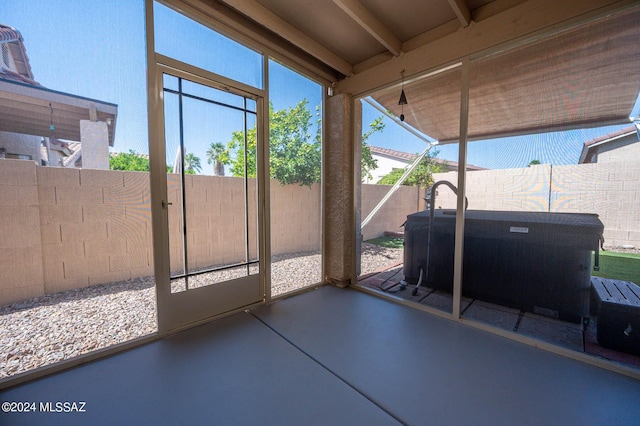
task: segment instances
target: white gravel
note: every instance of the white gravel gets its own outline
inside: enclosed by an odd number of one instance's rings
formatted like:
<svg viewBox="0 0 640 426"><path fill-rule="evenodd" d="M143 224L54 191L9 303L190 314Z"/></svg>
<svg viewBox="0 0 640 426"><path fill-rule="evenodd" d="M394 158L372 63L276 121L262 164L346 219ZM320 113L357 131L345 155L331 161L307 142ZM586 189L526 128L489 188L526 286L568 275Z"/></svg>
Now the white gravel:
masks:
<svg viewBox="0 0 640 426"><path fill-rule="evenodd" d="M94 350L103 348L149 334L157 330L156 320L155 282L153 276L126 281L95 286L52 294L0 307L0 379L12 375L74 357ZM299 253L299 254L275 256L272 263L272 295L276 296L321 282L321 257L319 253ZM389 249L362 243L362 274L373 272L402 261L402 249Z"/></svg>

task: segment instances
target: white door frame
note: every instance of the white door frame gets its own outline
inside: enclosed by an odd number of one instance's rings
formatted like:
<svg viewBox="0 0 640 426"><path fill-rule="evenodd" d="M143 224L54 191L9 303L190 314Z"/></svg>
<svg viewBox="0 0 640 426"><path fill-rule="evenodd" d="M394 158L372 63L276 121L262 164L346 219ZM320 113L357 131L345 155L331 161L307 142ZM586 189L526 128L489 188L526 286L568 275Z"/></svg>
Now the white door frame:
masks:
<svg viewBox="0 0 640 426"><path fill-rule="evenodd" d="M154 70L150 74L154 77L150 82L150 97L154 101L149 105L150 139L151 197L152 224L154 241L154 268L156 280L158 331L161 336L208 320L214 317L245 309L265 302L266 296L268 261L266 250L265 173L264 101L265 93L263 91L161 55L154 52L155 61L148 66ZM259 270L258 274L175 293L171 293L168 225L166 155L164 132L163 74L168 74L251 99L256 101L258 160L258 198L257 202L258 226L258 248Z"/></svg>

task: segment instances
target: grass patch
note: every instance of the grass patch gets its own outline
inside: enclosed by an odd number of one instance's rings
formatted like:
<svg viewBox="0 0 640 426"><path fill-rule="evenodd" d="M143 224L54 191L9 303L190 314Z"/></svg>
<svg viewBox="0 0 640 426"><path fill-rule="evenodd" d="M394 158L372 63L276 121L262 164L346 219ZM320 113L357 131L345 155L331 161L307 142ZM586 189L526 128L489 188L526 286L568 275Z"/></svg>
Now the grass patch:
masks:
<svg viewBox="0 0 640 426"><path fill-rule="evenodd" d="M607 278L634 282L636 284L640 285L640 254L622 253L608 251L606 252L600 252L600 271L591 271L591 275Z"/></svg>
<svg viewBox="0 0 640 426"><path fill-rule="evenodd" d="M370 240L364 241L367 243L384 247L389 248L399 249L403 248L403 238L391 237L382 236L384 237L375 238Z"/></svg>

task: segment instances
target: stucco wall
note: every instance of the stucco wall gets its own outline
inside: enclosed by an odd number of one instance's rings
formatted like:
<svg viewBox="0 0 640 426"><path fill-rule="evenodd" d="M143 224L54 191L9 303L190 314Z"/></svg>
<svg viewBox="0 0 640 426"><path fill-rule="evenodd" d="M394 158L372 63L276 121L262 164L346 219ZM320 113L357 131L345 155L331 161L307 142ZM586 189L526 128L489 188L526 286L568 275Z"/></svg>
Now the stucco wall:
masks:
<svg viewBox="0 0 640 426"><path fill-rule="evenodd" d="M408 162L404 162L376 154L372 154L373 158L377 161L377 167L373 170L371 170L371 174L372 178L368 179L365 175L363 178L364 183L369 183L373 184L377 183L380 179L395 169L402 169L407 166Z"/></svg>
<svg viewBox="0 0 640 426"><path fill-rule="evenodd" d="M616 247L631 245L640 248L640 174L640 163L633 161L626 161L560 166L539 165L518 169L477 171L467 172L467 197L469 201L469 209L490 210L539 211L586 213L598 214L605 227L604 235L606 247ZM455 208L455 196L447 188L441 187L436 198L436 208ZM457 184L456 172L433 175L435 180L448 180Z"/></svg>
<svg viewBox="0 0 640 426"><path fill-rule="evenodd" d="M4 132L0 132L0 149L4 149L7 154L11 154L28 155L32 157L30 158L39 164L41 160L40 146L41 144L41 137L23 134Z"/></svg>
<svg viewBox="0 0 640 426"><path fill-rule="evenodd" d="M613 141L599 147L597 153L597 163L616 162L623 162L633 158L640 159L640 144L635 133L629 137Z"/></svg>

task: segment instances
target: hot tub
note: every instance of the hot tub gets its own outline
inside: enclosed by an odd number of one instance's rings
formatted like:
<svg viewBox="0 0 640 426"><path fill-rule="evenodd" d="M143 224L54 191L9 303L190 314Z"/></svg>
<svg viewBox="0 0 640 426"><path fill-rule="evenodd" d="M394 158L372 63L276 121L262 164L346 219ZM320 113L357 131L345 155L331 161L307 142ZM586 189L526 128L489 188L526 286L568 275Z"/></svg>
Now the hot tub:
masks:
<svg viewBox="0 0 640 426"><path fill-rule="evenodd" d="M462 289L463 295L520 309L576 322L588 315L592 253L598 250L604 227L596 214L587 214L466 210ZM406 282L414 284L419 280L421 268L426 276L421 285L451 293L453 280L454 236L456 215L454 210L436 210L430 225L429 210L407 216L405 229L404 273ZM428 245L430 226L432 229L430 251Z"/></svg>

